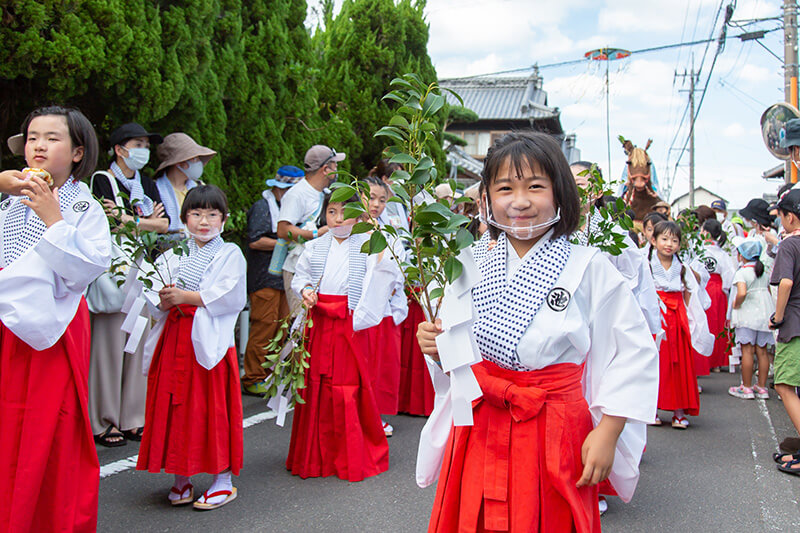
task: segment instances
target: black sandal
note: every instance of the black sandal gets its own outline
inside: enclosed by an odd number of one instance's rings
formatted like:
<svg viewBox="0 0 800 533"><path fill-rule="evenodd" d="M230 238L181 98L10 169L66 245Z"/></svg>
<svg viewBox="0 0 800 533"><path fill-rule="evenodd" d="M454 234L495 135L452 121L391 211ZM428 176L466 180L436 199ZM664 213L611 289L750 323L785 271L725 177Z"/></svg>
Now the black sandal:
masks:
<svg viewBox="0 0 800 533"><path fill-rule="evenodd" d="M778 464L784 464L789 462L794 461L800 460L800 453L793 454L789 453L776 452L772 454L773 460ZM792 457L788 461L780 459L786 456Z"/></svg>
<svg viewBox="0 0 800 533"><path fill-rule="evenodd" d="M786 473L798 476L800 476L800 468L790 468L794 465L800 464L800 459L794 459L794 460L784 463L779 464L777 467L779 471Z"/></svg>
<svg viewBox="0 0 800 533"><path fill-rule="evenodd" d="M143 427L140 427L129 430L122 431L122 433L126 439L132 441L141 442L144 428Z"/></svg>
<svg viewBox="0 0 800 533"><path fill-rule="evenodd" d="M111 434L111 431L116 428L109 426L104 432L99 435L95 435L94 438L95 442L103 446L111 448L123 446L127 444L126 437L122 432ZM115 438L120 438L120 440L114 441Z"/></svg>

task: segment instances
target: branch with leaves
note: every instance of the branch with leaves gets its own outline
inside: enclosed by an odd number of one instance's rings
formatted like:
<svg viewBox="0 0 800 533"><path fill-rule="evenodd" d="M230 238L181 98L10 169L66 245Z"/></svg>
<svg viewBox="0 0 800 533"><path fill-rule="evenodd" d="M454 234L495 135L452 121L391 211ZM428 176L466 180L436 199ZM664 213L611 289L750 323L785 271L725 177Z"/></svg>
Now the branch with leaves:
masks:
<svg viewBox="0 0 800 533"><path fill-rule="evenodd" d="M580 171L579 176L586 176L588 183L585 188L579 188L581 205L589 205L587 213L581 215L580 226L584 229L577 230L586 234L586 245L597 248L614 256L620 255L627 246L625 241L626 233L633 228L633 222L626 212L627 206L622 198L617 198L614 202L601 207L595 207L595 200L607 196L613 195L612 187L614 183L607 183L602 176L596 164L592 164L591 168ZM570 240L577 245L580 241L576 234Z"/></svg>

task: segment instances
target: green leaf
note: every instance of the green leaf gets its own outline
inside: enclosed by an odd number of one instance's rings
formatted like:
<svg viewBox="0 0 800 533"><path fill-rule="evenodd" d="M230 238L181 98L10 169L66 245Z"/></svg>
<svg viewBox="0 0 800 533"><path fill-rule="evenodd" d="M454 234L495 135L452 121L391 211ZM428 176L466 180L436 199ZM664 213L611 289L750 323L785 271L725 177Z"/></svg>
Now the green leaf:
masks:
<svg viewBox="0 0 800 533"><path fill-rule="evenodd" d="M351 219L358 218L366 211L360 204L354 203L349 203L344 207L343 214L344 219Z"/></svg>
<svg viewBox="0 0 800 533"><path fill-rule="evenodd" d="M394 163L406 164L417 165L418 161L412 156L404 153L400 153L392 157L389 162Z"/></svg>
<svg viewBox="0 0 800 533"><path fill-rule="evenodd" d="M459 228L457 232L455 241L457 244L458 251L464 249L472 245L474 241L474 237L469 231L464 228Z"/></svg>
<svg viewBox="0 0 800 533"><path fill-rule="evenodd" d="M342 187L336 188L331 194L329 202L332 203L340 203L345 201L357 194L356 189L351 186L347 185Z"/></svg>
<svg viewBox="0 0 800 533"><path fill-rule="evenodd" d="M396 101L401 104L405 104L407 99L397 91L393 91L388 93L382 97L382 100L392 100Z"/></svg>
<svg viewBox="0 0 800 533"><path fill-rule="evenodd" d="M369 253L372 254L380 253L382 251L386 248L388 244L384 235L381 231L376 231L370 236L369 245Z"/></svg>
<svg viewBox="0 0 800 533"><path fill-rule="evenodd" d="M396 140L401 143L405 142L406 138L405 134L398 129L394 127L390 126L384 126L373 135L374 137L378 137L382 136L389 137Z"/></svg>
<svg viewBox="0 0 800 533"><path fill-rule="evenodd" d="M435 114L444 106L445 102L445 98L440 95L431 93L425 100L423 107L423 113L427 116L431 116Z"/></svg>
<svg viewBox="0 0 800 533"><path fill-rule="evenodd" d="M463 99L458 93L451 89L444 87L440 87L441 90L444 90L450 93L455 96L462 108L464 104Z"/></svg>
<svg viewBox="0 0 800 533"><path fill-rule="evenodd" d="M451 256L446 259L444 263L444 272L447 279L450 284L457 279L461 274L463 267L462 263L455 257Z"/></svg>
<svg viewBox="0 0 800 533"><path fill-rule="evenodd" d="M431 301L439 298L443 296L444 292L443 288L439 287L437 287L430 291L429 297Z"/></svg>
<svg viewBox="0 0 800 533"><path fill-rule="evenodd" d="M357 222L353 227L350 233L354 235L357 234L362 234L374 229L374 226L368 222Z"/></svg>
<svg viewBox="0 0 800 533"><path fill-rule="evenodd" d="M397 126L402 128L409 129L410 125L408 121L401 115L395 115L390 119L389 124L393 126Z"/></svg>
<svg viewBox="0 0 800 533"><path fill-rule="evenodd" d="M412 175L412 176L409 182L418 185L424 185L429 182L431 178L431 174L429 170L425 169L420 169L418 166Z"/></svg>
<svg viewBox="0 0 800 533"><path fill-rule="evenodd" d="M417 170L421 169L426 170L431 168L435 165L433 161L429 156L425 156L420 159L420 160L417 166Z"/></svg>
<svg viewBox="0 0 800 533"><path fill-rule="evenodd" d="M407 171L403 170L395 170L392 174L390 178L391 181L399 181L403 182L409 179L411 175ZM396 192L393 184L392 189Z"/></svg>

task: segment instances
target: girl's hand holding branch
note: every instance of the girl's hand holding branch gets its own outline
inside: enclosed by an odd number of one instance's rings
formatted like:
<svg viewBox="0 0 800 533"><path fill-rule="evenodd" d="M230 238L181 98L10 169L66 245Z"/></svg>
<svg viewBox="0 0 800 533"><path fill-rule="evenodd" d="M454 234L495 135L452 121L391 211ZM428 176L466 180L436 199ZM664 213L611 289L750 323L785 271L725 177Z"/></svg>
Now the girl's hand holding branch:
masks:
<svg viewBox="0 0 800 533"><path fill-rule="evenodd" d="M318 297L314 289L310 287L305 287L301 293L304 305L309 309L316 305L318 301Z"/></svg>
<svg viewBox="0 0 800 533"><path fill-rule="evenodd" d="M436 318L435 322L421 322L418 327L417 338L421 351L436 361L439 361L438 349L436 343L436 337L443 332L441 319Z"/></svg>

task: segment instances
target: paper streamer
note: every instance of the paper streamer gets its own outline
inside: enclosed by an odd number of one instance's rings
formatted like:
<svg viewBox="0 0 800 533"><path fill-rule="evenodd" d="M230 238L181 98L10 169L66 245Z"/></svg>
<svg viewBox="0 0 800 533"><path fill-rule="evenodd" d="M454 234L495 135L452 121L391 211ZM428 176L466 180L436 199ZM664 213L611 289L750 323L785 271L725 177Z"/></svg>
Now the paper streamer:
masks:
<svg viewBox="0 0 800 533"><path fill-rule="evenodd" d="M130 308L126 317L120 329L126 333L132 333L136 324L138 318L146 302L143 297L139 296L134 301Z"/></svg>
<svg viewBox="0 0 800 533"><path fill-rule="evenodd" d="M141 341L149 319L146 317L138 316L135 325L129 337L124 350L125 353L131 354L135 353Z"/></svg>

